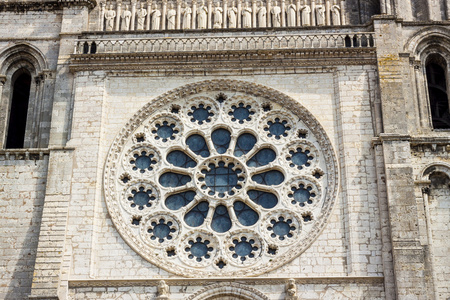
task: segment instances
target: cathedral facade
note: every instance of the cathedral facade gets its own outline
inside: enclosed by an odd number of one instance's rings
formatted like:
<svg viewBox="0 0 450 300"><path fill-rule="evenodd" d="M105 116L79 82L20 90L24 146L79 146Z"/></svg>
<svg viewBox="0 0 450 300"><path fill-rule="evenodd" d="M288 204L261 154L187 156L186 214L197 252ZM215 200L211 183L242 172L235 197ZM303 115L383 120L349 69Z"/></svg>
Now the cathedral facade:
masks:
<svg viewBox="0 0 450 300"><path fill-rule="evenodd" d="M244 300L357 299L450 299L450 99L447 91L450 87L450 2L446 0L206 0L179 1L161 0L1 0L0 5L0 211L0 299L240 299Z"/></svg>

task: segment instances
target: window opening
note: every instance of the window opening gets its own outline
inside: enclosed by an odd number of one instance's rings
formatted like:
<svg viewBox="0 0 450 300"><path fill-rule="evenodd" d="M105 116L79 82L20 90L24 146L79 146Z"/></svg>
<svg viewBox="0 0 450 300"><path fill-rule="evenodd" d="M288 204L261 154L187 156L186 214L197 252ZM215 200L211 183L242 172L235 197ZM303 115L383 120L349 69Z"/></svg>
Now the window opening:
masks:
<svg viewBox="0 0 450 300"><path fill-rule="evenodd" d="M24 148L24 143L27 117L29 101L30 90L31 84L31 75L24 70L19 70L19 72L24 72L16 78L13 84L13 90L10 113L9 119L7 139L6 144L6 148Z"/></svg>
<svg viewBox="0 0 450 300"><path fill-rule="evenodd" d="M433 128L438 129L445 129L450 128L450 123L449 102L447 93L445 69L439 64L433 61L426 64L426 70L431 114ZM435 56L430 58L434 60Z"/></svg>

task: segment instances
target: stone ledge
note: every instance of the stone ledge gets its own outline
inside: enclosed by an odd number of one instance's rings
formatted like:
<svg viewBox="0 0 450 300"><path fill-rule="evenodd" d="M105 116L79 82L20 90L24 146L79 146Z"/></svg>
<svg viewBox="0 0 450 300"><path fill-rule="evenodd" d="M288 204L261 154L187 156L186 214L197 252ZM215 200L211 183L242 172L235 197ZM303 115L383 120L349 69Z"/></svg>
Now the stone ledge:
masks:
<svg viewBox="0 0 450 300"><path fill-rule="evenodd" d="M232 69L243 70L247 68L258 69L273 68L280 69L301 66L325 66L330 67L340 65L376 65L375 48L350 48L346 49L291 49L281 50L225 51L193 52L148 53L104 54L75 54L71 56L70 68L71 72L97 70L143 70L148 69L171 70L178 72L182 70L204 70L216 71L220 69Z"/></svg>
<svg viewBox="0 0 450 300"><path fill-rule="evenodd" d="M24 13L30 11L50 11L61 10L65 7L80 6L86 6L92 9L97 5L96 0L49 0L45 1L24 1L6 2L0 3L0 12L4 12L9 11L17 13Z"/></svg>
<svg viewBox="0 0 450 300"><path fill-rule="evenodd" d="M384 276L343 276L341 277L292 277L286 278L282 277L274 278L267 277L255 278L185 278L166 278L144 279L122 279L118 280L112 279L88 279L84 280L80 279L74 280L69 280L69 288L88 287L115 287L138 286L157 286L159 281L163 280L170 285L176 285L191 286L204 285L205 282L211 283L228 282L237 282L245 284L263 285L268 284L272 285L277 284L284 285L290 279L295 279L296 283L301 284L320 284L343 283L374 284L384 284Z"/></svg>
<svg viewBox="0 0 450 300"><path fill-rule="evenodd" d="M0 161L5 160L40 160L44 159L44 157L49 155L50 151L49 149L45 148L24 148L22 149L0 149Z"/></svg>

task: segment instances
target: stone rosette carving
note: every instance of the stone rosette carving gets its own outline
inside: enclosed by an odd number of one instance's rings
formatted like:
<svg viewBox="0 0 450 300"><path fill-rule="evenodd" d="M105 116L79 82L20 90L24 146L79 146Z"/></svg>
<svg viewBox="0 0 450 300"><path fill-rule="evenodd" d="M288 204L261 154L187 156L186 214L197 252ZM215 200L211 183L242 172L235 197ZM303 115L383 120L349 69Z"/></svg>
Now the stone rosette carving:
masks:
<svg viewBox="0 0 450 300"><path fill-rule="evenodd" d="M187 277L205 277L255 276L280 267L298 256L312 244L326 224L331 213L338 192L338 170L336 157L330 141L321 125L299 102L275 90L252 83L230 80L212 80L187 85L161 95L140 109L119 133L113 142L106 163L104 177L105 200L113 223L125 241L146 260L170 272ZM295 160L295 168L290 166L289 151L300 151ZM227 179L225 184L220 183L223 174ZM307 195L314 199L309 204Z"/></svg>

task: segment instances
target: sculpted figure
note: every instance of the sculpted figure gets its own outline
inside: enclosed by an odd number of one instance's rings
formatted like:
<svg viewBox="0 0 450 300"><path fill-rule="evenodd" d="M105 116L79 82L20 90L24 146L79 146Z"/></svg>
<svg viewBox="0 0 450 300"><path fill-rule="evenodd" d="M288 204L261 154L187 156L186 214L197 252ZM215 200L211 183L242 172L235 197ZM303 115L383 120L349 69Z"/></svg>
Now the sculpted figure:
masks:
<svg viewBox="0 0 450 300"><path fill-rule="evenodd" d="M242 24L243 28L251 28L252 26L252 9L248 6L248 2L245 2L244 7L242 10Z"/></svg>
<svg viewBox="0 0 450 300"><path fill-rule="evenodd" d="M138 9L136 13L137 19L137 30L143 30L144 28L145 18L147 15L147 10L142 7L144 6L140 4Z"/></svg>
<svg viewBox="0 0 450 300"><path fill-rule="evenodd" d="M216 2L216 6L214 9L214 28L222 28L223 18L223 9L220 7L220 3L218 2Z"/></svg>
<svg viewBox="0 0 450 300"><path fill-rule="evenodd" d="M155 4L155 8L156 9L152 10L152 16L151 29L154 30L158 30L160 29L161 19L161 12L158 8L158 6L159 5Z"/></svg>
<svg viewBox="0 0 450 300"><path fill-rule="evenodd" d="M258 26L261 27L266 27L267 25L267 10L263 2L261 0L260 3L259 8L257 12L258 18Z"/></svg>
<svg viewBox="0 0 450 300"><path fill-rule="evenodd" d="M157 290L157 299L159 300L168 299L169 293L169 287L165 282L164 280L160 280L158 283Z"/></svg>
<svg viewBox="0 0 450 300"><path fill-rule="evenodd" d="M114 22L116 15L115 9L114 11L113 9L113 5L110 5L109 10L108 10L105 12L106 26L105 25L106 31L112 31L114 28Z"/></svg>
<svg viewBox="0 0 450 300"><path fill-rule="evenodd" d="M318 26L325 25L325 10L323 5L319 5L317 6L316 7L316 22Z"/></svg>
<svg viewBox="0 0 450 300"><path fill-rule="evenodd" d="M286 300L298 300L297 291L297 287L294 279L289 279L288 283L286 286Z"/></svg>
<svg viewBox="0 0 450 300"><path fill-rule="evenodd" d="M207 21L208 9L205 5L203 0L200 5L197 12L198 16L198 29L203 29L207 28Z"/></svg>
<svg viewBox="0 0 450 300"><path fill-rule="evenodd" d="M121 18L121 30L125 30L128 31L130 27L131 12L128 5L126 5L124 11L122 11Z"/></svg>
<svg viewBox="0 0 450 300"><path fill-rule="evenodd" d="M184 2L183 17L182 29L190 29L191 27L192 9L188 6L186 2Z"/></svg>
<svg viewBox="0 0 450 300"><path fill-rule="evenodd" d="M337 5L333 5L332 8L332 21L333 25L341 25L340 11L340 7Z"/></svg>
<svg viewBox="0 0 450 300"><path fill-rule="evenodd" d="M174 4L170 3L168 12L167 13L167 21L168 21L167 25L167 29L170 30L174 30L176 25L176 11L173 7L173 5Z"/></svg>
<svg viewBox="0 0 450 300"><path fill-rule="evenodd" d="M280 27L281 25L281 9L278 5L278 3L279 2L275 1L274 5L271 10L272 18L272 23L273 27Z"/></svg>
<svg viewBox="0 0 450 300"><path fill-rule="evenodd" d="M306 5L304 6L303 6L301 10L302 24L304 26L310 26L311 24L311 10L310 6Z"/></svg>
<svg viewBox="0 0 450 300"><path fill-rule="evenodd" d="M227 12L228 18L228 27L231 28L236 28L237 24L237 8L235 7L235 3L233 0L232 5L228 10Z"/></svg>
<svg viewBox="0 0 450 300"><path fill-rule="evenodd" d="M296 26L296 16L297 10L296 5L291 2L292 3L288 6L287 15L287 25L290 27Z"/></svg>

